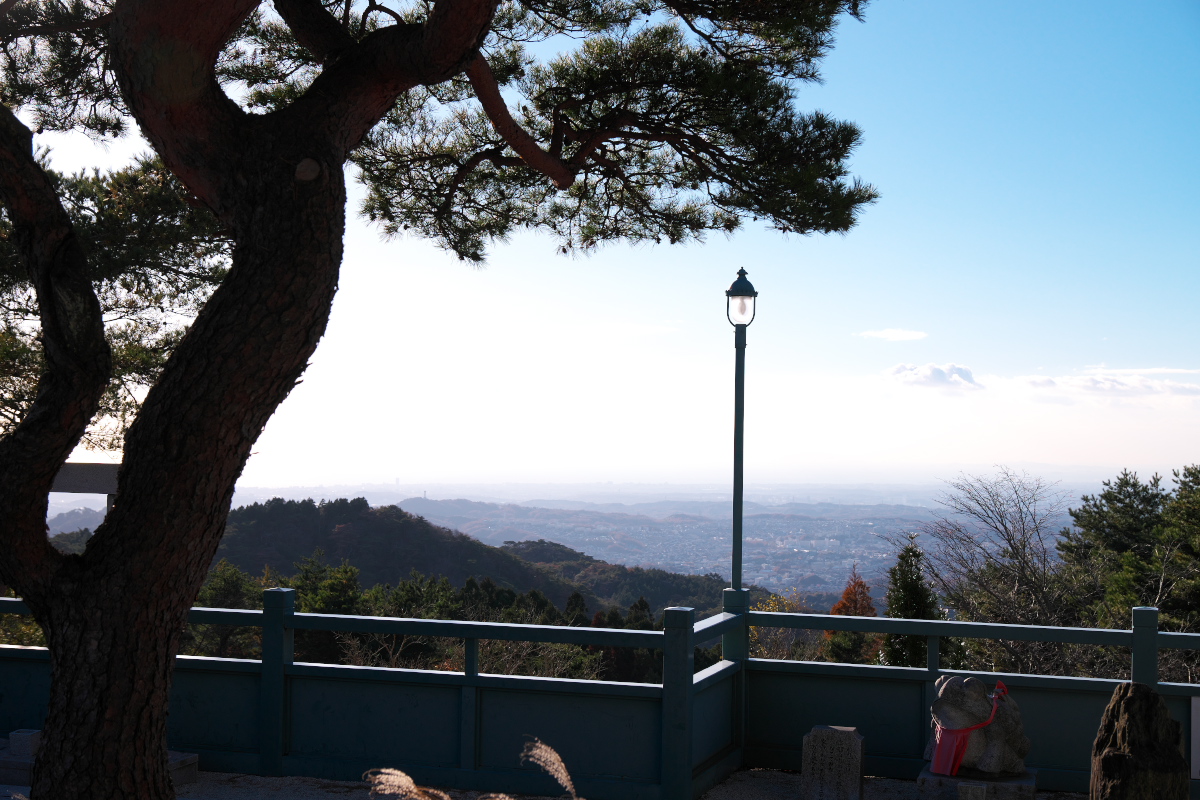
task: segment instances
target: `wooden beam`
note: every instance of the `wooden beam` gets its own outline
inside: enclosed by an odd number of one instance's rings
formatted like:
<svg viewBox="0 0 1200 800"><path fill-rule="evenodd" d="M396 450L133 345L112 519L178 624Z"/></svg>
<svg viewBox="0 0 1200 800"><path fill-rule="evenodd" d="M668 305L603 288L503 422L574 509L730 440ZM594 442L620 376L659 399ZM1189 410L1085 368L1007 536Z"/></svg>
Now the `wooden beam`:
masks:
<svg viewBox="0 0 1200 800"><path fill-rule="evenodd" d="M52 492L81 493L115 495L117 490L117 475L120 464L98 463L66 463L62 467L56 477L52 487Z"/></svg>

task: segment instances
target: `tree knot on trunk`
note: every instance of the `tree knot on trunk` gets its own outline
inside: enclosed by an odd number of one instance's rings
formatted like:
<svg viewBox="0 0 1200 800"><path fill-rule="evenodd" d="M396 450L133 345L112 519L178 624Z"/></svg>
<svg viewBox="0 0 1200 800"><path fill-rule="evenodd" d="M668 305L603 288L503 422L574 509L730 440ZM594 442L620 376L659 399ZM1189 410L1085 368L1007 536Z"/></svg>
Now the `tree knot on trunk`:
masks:
<svg viewBox="0 0 1200 800"><path fill-rule="evenodd" d="M297 181L304 182L309 182L318 178L321 174L322 168L320 162L312 158L304 158L296 165L295 172L295 177Z"/></svg>

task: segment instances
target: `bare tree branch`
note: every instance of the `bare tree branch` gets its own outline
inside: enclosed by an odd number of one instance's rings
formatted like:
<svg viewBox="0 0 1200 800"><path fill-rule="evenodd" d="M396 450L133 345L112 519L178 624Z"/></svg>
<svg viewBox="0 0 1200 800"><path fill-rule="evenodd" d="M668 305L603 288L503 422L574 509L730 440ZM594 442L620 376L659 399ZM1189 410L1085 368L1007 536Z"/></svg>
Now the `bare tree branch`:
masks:
<svg viewBox="0 0 1200 800"><path fill-rule="evenodd" d="M372 13L383 13L389 15L399 24L404 24L404 19L399 13L373 0L369 0L368 6L363 14L364 25L368 16ZM350 0L347 0L347 10L351 5Z"/></svg>
<svg viewBox="0 0 1200 800"><path fill-rule="evenodd" d="M1075 625L1073 606L1065 600L1065 586L1058 573L1055 534L1064 519L1068 498L1045 481L1001 467L995 477L963 476L949 483L950 490L938 500L948 512L923 527L933 543L927 555L933 568L931 577L938 591L952 607L968 619L1004 623L1042 625ZM1055 647L1040 648L1024 643L1000 642L1000 646L1022 670L1041 669L1060 656Z"/></svg>

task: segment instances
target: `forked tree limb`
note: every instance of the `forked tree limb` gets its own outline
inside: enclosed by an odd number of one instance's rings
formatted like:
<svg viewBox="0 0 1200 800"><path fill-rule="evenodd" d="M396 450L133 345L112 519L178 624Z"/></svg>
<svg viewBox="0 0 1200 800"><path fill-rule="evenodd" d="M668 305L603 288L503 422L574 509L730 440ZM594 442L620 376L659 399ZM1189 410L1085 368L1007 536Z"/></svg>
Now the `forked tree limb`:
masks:
<svg viewBox="0 0 1200 800"><path fill-rule="evenodd" d="M225 221L230 220L225 196L232 170L221 168L238 149L245 113L222 91L215 78L215 64L224 45L261 0L118 0L114 7L110 33L112 60L127 105L156 151L193 194Z"/></svg>
<svg viewBox="0 0 1200 800"><path fill-rule="evenodd" d="M354 45L355 40L341 23L324 6L319 0L274 0L274 6L301 45L307 49L314 57L323 62L329 62Z"/></svg>
<svg viewBox="0 0 1200 800"><path fill-rule="evenodd" d="M246 137L260 135L308 138L320 152L338 162L327 167L341 169L341 163L374 125L388 112L401 94L417 85L441 82L460 72L475 55L488 31L497 0L438 0L425 24L385 26L354 43L334 17L305 0L281 0L277 7L299 39L320 56L335 56L305 92L287 108L251 119L218 87L213 69L222 47L262 0L117 0L111 27L115 65L127 103L155 148L188 188L221 218L229 222L229 196L241 190L233 160Z"/></svg>
<svg viewBox="0 0 1200 800"><path fill-rule="evenodd" d="M426 62L424 83L443 81L461 72L474 57L489 31L498 0L439 0L434 5L428 20L423 26L423 56Z"/></svg>
<svg viewBox="0 0 1200 800"><path fill-rule="evenodd" d="M297 123L314 126L331 143L341 158L347 157L369 131L392 108L398 96L416 86L437 84L463 72L475 57L490 27L497 0L438 0L425 23L388 26L374 31L345 51L317 77L307 91L290 106L278 113L293 129Z"/></svg>
<svg viewBox="0 0 1200 800"><path fill-rule="evenodd" d="M86 256L53 186L35 159L31 133L7 107L0 105L0 197L13 225L13 236L27 267L38 298L45 365L33 405L17 426L0 441L0 479L6 488L0 498L0 582L17 586L31 598L47 591L61 558L46 537L45 517L49 492L60 468L80 440L98 406L111 374L111 353L105 338L100 305L88 277Z"/></svg>

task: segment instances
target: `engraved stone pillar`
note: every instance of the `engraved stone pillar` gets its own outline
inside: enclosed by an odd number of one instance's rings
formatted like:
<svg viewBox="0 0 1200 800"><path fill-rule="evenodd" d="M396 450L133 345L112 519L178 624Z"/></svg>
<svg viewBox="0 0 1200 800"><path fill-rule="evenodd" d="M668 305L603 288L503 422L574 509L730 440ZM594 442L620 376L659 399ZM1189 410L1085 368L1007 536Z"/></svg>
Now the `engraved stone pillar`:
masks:
<svg viewBox="0 0 1200 800"><path fill-rule="evenodd" d="M863 788L864 739L854 727L846 727L817 725L803 739L802 772L802 786L801 797L805 800L863 800Z"/></svg>

